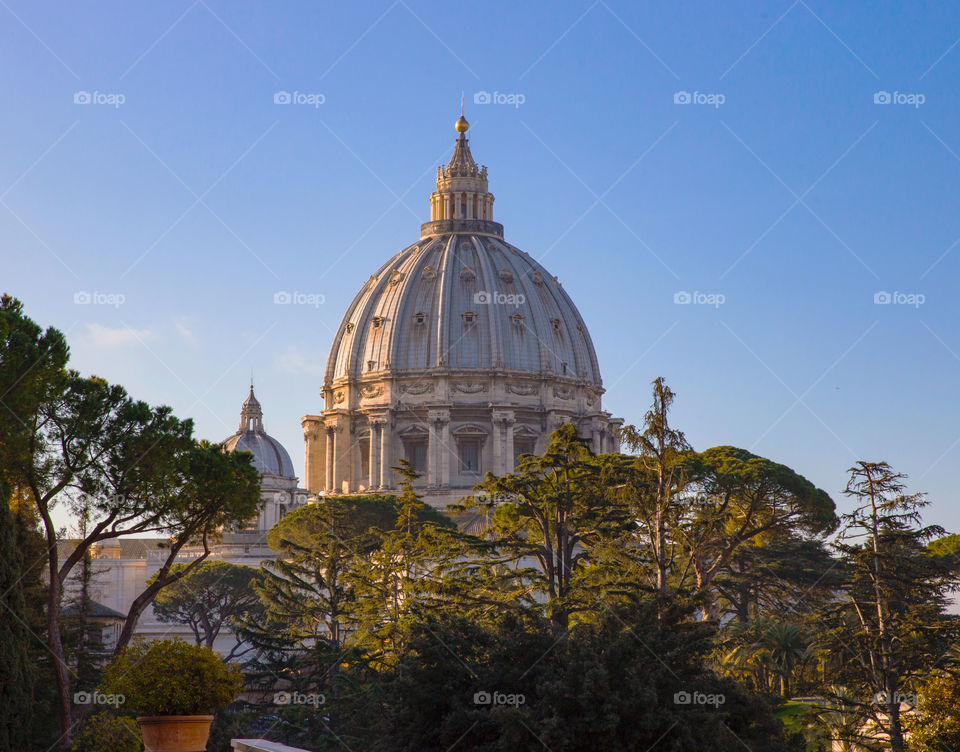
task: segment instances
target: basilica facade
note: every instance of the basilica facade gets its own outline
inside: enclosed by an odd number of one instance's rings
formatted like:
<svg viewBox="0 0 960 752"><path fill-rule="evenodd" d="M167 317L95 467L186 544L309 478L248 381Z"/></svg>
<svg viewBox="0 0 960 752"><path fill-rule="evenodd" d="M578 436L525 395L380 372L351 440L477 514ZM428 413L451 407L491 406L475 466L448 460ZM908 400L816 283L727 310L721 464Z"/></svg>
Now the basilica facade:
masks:
<svg viewBox="0 0 960 752"><path fill-rule="evenodd" d="M438 168L435 192L430 197L430 220L420 226L420 240L398 252L371 275L350 304L333 339L322 388L323 410L302 418L305 441L305 485L313 495L397 490L398 478L392 468L403 457L422 475L418 482L425 500L439 508L464 496L487 472L510 473L521 454L542 452L552 431L571 422L597 453L619 450L618 431L623 422L602 409L603 386L597 358L586 324L558 279L527 253L506 242L502 225L493 220L494 196L489 190L487 169L474 161L466 135L469 125L463 116L455 123L458 135L450 163Z"/></svg>

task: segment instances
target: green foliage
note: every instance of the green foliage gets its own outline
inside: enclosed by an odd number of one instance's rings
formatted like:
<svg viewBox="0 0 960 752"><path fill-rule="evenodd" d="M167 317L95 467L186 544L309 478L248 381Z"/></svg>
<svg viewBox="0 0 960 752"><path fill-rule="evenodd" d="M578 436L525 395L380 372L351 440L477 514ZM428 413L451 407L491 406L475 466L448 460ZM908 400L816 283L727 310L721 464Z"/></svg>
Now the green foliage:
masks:
<svg viewBox="0 0 960 752"><path fill-rule="evenodd" d="M960 749L960 682L955 675L942 673L922 684L919 693L919 717L912 717L907 720L906 727L910 737L911 749L917 752L943 752L947 750Z"/></svg>
<svg viewBox="0 0 960 752"><path fill-rule="evenodd" d="M124 696L123 709L141 715L185 715L210 714L232 702L243 688L243 677L239 670L224 663L218 654L208 648L190 644L180 639L146 642L138 637L106 667L101 685L103 693Z"/></svg>
<svg viewBox="0 0 960 752"><path fill-rule="evenodd" d="M27 746L33 707L33 691L35 668L30 651L31 634L25 624L26 606L21 581L21 554L15 547L15 535L12 518L8 508L8 489L0 466L0 605L4 614L0 620L0 749L19 749Z"/></svg>
<svg viewBox="0 0 960 752"><path fill-rule="evenodd" d="M424 615L410 622L405 646L386 687L387 724L377 750L445 750L460 744L472 750L551 750L563 752L587 748L620 751L659 748L685 752L742 750L745 746L757 752L789 749L779 725L762 702L747 695L734 684L704 669L701 662L710 645L711 626L689 620L686 607L666 606L652 600L632 602L607 612L594 623L578 623L559 641L548 620L525 620L511 614L489 623L480 624L455 616ZM684 692L717 698L715 704L684 703Z"/></svg>
<svg viewBox="0 0 960 752"><path fill-rule="evenodd" d="M261 578L257 569L220 560L206 560L185 574L187 564L174 564L169 574L177 579L158 593L153 605L155 614L160 622L188 624L193 632L196 644L211 647L223 628L234 628L241 619L255 619L262 612L261 603L255 589Z"/></svg>
<svg viewBox="0 0 960 752"><path fill-rule="evenodd" d="M84 720L71 748L72 752L140 752L142 746L141 733L137 724L132 718L105 713L99 713L88 717Z"/></svg>
<svg viewBox="0 0 960 752"><path fill-rule="evenodd" d="M822 618L821 646L829 655L833 680L849 689L862 723L873 722L890 737L889 748L897 752L906 749L900 712L901 697L915 693L916 685L927 678L935 667L953 668L948 650L960 636L960 620L946 612L948 594L957 587L955 571L929 551L926 544L944 533L939 527L922 525L921 511L927 503L922 494L906 494L904 475L895 472L887 463L858 462L851 470L846 492L856 504L852 512L845 515L836 548L845 557L846 571L840 598L825 607Z"/></svg>

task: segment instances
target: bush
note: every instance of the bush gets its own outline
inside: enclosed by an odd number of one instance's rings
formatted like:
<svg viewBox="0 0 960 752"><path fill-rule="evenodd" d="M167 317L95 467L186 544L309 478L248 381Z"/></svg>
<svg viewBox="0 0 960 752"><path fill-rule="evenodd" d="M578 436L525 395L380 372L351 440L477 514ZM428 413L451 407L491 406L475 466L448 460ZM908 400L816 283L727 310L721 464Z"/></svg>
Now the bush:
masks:
<svg viewBox="0 0 960 752"><path fill-rule="evenodd" d="M124 709L140 715L187 715L210 714L232 702L243 688L243 677L239 670L228 665L211 649L190 644L179 638L172 640L148 642L137 639L108 665L104 673L101 689L104 693L124 696Z"/></svg>
<svg viewBox="0 0 960 752"><path fill-rule="evenodd" d="M71 752L140 752L142 744L140 731L136 723L132 718L115 716L108 713L99 713L89 717L83 724L74 741Z"/></svg>

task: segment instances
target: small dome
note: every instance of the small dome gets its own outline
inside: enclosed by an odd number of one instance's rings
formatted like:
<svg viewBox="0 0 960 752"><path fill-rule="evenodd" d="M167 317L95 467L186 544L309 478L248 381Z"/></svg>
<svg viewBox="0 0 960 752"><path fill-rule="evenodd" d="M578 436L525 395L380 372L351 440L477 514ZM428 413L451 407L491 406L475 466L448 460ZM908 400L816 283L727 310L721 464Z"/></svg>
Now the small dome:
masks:
<svg viewBox="0 0 960 752"><path fill-rule="evenodd" d="M290 456L281 443L263 431L261 406L255 396L251 384L250 393L242 407L240 426L235 434L223 441L222 445L226 451L249 451L253 456L253 464L261 474L268 474L291 478L296 477Z"/></svg>

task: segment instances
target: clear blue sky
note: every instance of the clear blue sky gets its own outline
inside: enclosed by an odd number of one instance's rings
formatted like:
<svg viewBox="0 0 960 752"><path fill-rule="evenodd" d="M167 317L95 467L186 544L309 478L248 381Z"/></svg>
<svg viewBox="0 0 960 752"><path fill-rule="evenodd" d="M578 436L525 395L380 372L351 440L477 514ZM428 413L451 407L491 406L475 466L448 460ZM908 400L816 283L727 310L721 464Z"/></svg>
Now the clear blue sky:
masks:
<svg viewBox="0 0 960 752"><path fill-rule="evenodd" d="M957 284L960 273L960 102L960 5L804 1L759 3L509 2L233 3L218 0L80 3L4 0L0 7L0 288L23 299L32 318L68 332L75 367L125 385L133 395L195 419L198 435L218 441L234 431L252 369L268 427L302 468L301 414L319 412L322 369L339 318L357 289L383 261L417 239L438 165L452 149L461 91L465 92L473 154L488 167L506 239L542 260L572 295L592 332L607 387L606 408L634 423L642 418L653 377L663 375L678 394L674 420L696 447L736 444L790 465L841 499L846 469L858 458L889 461L934 501L929 518L957 531L960 353ZM323 295L318 307L273 305L278 290ZM723 295L723 305L674 304L676 292ZM522 104L473 104L476 92L522 95ZM77 292L123 296L121 305L74 303ZM310 95L317 104L274 104L280 91ZM880 291L901 293L900 303L874 304Z"/></svg>

